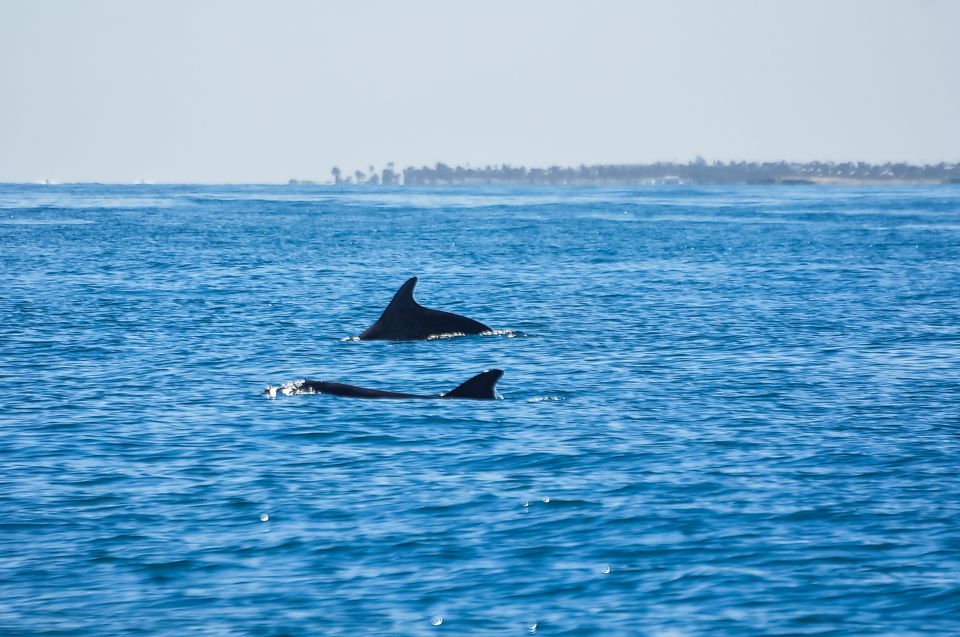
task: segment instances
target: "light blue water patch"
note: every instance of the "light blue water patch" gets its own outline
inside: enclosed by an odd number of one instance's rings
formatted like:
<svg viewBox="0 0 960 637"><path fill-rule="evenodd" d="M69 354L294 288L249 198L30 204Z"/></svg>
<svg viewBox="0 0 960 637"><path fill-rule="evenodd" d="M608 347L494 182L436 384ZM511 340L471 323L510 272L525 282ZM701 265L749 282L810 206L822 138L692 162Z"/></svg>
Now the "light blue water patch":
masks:
<svg viewBox="0 0 960 637"><path fill-rule="evenodd" d="M0 207L0 633L6 635L354 635L525 634L566 635L954 635L960 633L960 416L960 187L821 188L747 187L347 189L269 186L1 186ZM377 318L400 284L416 274L420 303L473 317L501 331L494 335L398 343L351 340ZM503 368L499 401L363 401L320 395L264 397L263 387L306 377L420 394L443 392L487 368Z"/></svg>

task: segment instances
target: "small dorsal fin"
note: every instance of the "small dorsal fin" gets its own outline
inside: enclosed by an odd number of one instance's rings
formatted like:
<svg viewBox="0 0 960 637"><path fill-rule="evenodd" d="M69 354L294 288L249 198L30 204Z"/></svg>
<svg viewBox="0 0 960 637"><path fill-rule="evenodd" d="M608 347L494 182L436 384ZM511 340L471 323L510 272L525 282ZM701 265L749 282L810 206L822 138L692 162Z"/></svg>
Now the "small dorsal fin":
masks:
<svg viewBox="0 0 960 637"><path fill-rule="evenodd" d="M441 398L482 399L492 400L496 398L495 386L503 374L503 370L497 369L488 370L476 375L449 392L442 394Z"/></svg>

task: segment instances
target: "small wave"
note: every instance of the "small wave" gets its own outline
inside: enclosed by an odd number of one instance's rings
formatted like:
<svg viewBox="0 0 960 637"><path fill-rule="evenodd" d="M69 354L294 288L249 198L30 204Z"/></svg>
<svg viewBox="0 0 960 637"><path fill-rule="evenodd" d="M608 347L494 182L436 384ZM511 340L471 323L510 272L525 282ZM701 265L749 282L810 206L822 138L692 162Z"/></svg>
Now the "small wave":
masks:
<svg viewBox="0 0 960 637"><path fill-rule="evenodd" d="M474 335L468 335L462 332L456 332L432 335L424 339L428 341L441 340L446 340L470 336L489 337L522 338L535 337L536 335L515 330L493 330ZM361 342L360 336L339 337L339 342Z"/></svg>
<svg viewBox="0 0 960 637"><path fill-rule="evenodd" d="M528 337L533 335L514 330L491 330L474 335L480 337L504 337L509 338ZM426 340L439 340L455 338L467 336L474 336L459 332L449 333L429 336Z"/></svg>
<svg viewBox="0 0 960 637"><path fill-rule="evenodd" d="M90 220L76 219L14 219L0 219L0 225L24 225L28 226L41 225L88 225L96 223Z"/></svg>
<svg viewBox="0 0 960 637"><path fill-rule="evenodd" d="M489 336L491 337L496 336L510 338L525 338L536 337L537 335L516 330L492 330L492 331L481 334L481 336Z"/></svg>
<svg viewBox="0 0 960 637"><path fill-rule="evenodd" d="M451 332L453 333L448 333L428 336L426 340L442 340L455 338L459 337L466 336L466 334L461 332Z"/></svg>
<svg viewBox="0 0 960 637"><path fill-rule="evenodd" d="M288 396L298 394L312 394L317 393L311 389L304 389L305 379L300 379L292 381L275 386L267 386L263 393L270 398L276 398L278 393Z"/></svg>
<svg viewBox="0 0 960 637"><path fill-rule="evenodd" d="M539 396L531 398L526 401L532 403L545 402L555 402L564 401L566 398L559 396Z"/></svg>

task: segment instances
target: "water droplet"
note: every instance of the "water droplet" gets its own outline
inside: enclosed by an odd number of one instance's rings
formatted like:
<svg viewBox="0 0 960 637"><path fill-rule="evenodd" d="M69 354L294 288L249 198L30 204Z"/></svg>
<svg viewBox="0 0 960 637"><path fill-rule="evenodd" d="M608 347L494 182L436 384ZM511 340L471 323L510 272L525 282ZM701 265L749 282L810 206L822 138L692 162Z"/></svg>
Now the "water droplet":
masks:
<svg viewBox="0 0 960 637"><path fill-rule="evenodd" d="M263 522L267 522L269 519L269 515L265 513L262 513L260 516L260 521Z"/></svg>
<svg viewBox="0 0 960 637"><path fill-rule="evenodd" d="M535 623L530 624L528 628L528 632L531 634L535 633L537 630L538 623L534 622Z"/></svg>
<svg viewBox="0 0 960 637"><path fill-rule="evenodd" d="M434 616L431 620L431 624L434 626L438 626L442 624L443 623L443 619L442 617L438 615L439 616Z"/></svg>
<svg viewBox="0 0 960 637"><path fill-rule="evenodd" d="M605 565L600 571L604 574L610 574L612 571L612 567L609 565Z"/></svg>
<svg viewBox="0 0 960 637"><path fill-rule="evenodd" d="M550 502L550 498L551 497L547 496L542 499L543 503L548 503Z"/></svg>

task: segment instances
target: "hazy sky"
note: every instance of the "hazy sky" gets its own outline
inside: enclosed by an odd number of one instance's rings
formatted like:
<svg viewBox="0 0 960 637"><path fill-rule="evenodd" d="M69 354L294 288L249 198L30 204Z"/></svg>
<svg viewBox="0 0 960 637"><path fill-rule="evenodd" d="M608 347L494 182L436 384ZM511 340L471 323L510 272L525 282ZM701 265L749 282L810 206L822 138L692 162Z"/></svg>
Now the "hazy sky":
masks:
<svg viewBox="0 0 960 637"><path fill-rule="evenodd" d="M710 160L771 160L960 161L960 1L946 0L666 0L354 1L0 0L0 181L109 181L270 182L298 178L327 179L333 164L346 169L431 163L561 165L688 160L699 154Z"/></svg>

